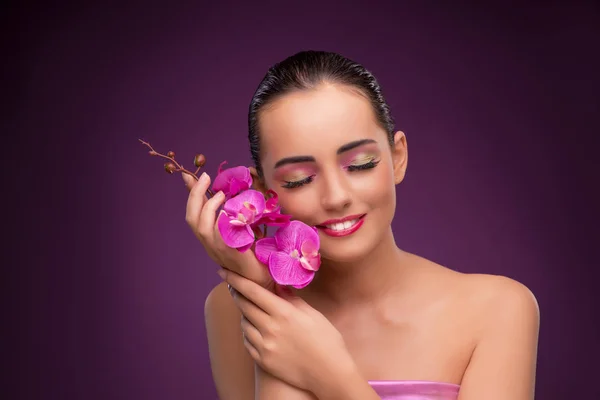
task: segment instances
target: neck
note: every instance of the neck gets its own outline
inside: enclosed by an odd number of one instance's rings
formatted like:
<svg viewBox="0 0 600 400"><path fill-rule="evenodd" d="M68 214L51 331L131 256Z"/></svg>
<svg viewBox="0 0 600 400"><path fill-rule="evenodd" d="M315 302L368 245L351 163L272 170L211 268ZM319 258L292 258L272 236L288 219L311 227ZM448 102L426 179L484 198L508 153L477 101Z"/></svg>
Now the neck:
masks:
<svg viewBox="0 0 600 400"><path fill-rule="evenodd" d="M383 240L363 259L342 263L324 259L319 271L309 286L310 291L337 305L348 305L373 301L384 294L398 282L398 277L401 277L406 269L406 254L396 246L391 227Z"/></svg>

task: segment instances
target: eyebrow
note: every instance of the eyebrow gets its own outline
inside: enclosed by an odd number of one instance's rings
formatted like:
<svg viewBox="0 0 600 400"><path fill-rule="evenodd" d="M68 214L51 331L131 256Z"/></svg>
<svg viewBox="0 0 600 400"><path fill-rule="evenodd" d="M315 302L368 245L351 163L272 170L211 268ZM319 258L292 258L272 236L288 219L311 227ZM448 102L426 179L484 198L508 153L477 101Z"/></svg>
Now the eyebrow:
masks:
<svg viewBox="0 0 600 400"><path fill-rule="evenodd" d="M276 169L282 166L289 164L308 162L316 162L315 158L312 156L295 156L281 159L277 161L274 167ZM342 146L337 150L336 154L341 154L363 145L372 143L376 143L376 141L372 139L363 139L348 143Z"/></svg>
<svg viewBox="0 0 600 400"><path fill-rule="evenodd" d="M361 139L363 140L359 140L352 142L348 143L340 147L337 151L338 155L348 151L365 144L376 143L376 141L372 139Z"/></svg>
<svg viewBox="0 0 600 400"><path fill-rule="evenodd" d="M314 162L316 161L314 157L310 156L296 156L294 157L290 157L284 158L278 161L277 162L274 167L275 169L288 164L298 163L309 162Z"/></svg>

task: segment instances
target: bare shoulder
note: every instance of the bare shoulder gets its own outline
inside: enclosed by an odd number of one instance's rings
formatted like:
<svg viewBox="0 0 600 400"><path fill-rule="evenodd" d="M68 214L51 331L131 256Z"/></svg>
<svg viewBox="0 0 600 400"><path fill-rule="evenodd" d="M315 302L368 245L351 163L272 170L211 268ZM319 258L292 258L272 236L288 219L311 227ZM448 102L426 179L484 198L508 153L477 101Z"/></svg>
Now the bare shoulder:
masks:
<svg viewBox="0 0 600 400"><path fill-rule="evenodd" d="M214 313L220 315L224 312L232 312L236 311L235 304L231 301L226 282L221 282L210 291L206 299L205 304L205 315L208 317L209 314Z"/></svg>
<svg viewBox="0 0 600 400"><path fill-rule="evenodd" d="M525 285L509 277L499 275L479 274L461 274L464 285L468 292L473 294L479 300L484 302L488 306L503 308L510 308L514 307L531 312L538 310L538 303L532 291Z"/></svg>
<svg viewBox="0 0 600 400"><path fill-rule="evenodd" d="M539 323L539 306L536 298L530 289L518 281L505 276L486 274L462 273L448 268L426 259L418 257L416 262L420 263L426 281L431 283L434 292L442 296L446 300L453 311L465 315L472 316L471 322L480 322L485 325L505 323L506 320L517 321L529 320L533 325Z"/></svg>
<svg viewBox="0 0 600 400"><path fill-rule="evenodd" d="M205 320L211 368L214 382L220 399L224 400L233 399L254 399L254 362L247 352L243 343L243 338L241 330L241 315L229 293L226 283L222 282L212 289L205 301Z"/></svg>
<svg viewBox="0 0 600 400"><path fill-rule="evenodd" d="M456 288L461 292L460 296L465 304L477 315L482 327L494 329L500 325L525 323L534 327L539 325L540 312L536 297L528 287L521 283L506 276L483 274L468 274L456 273L455 278L457 283Z"/></svg>
<svg viewBox="0 0 600 400"><path fill-rule="evenodd" d="M470 322L475 341L475 346L461 382L461 399L533 399L534 395L537 346L539 331L539 308L537 300L531 290L523 284L513 279L504 276L480 274L459 274L456 279L461 283L456 286L463 290L464 295L459 303L472 312Z"/></svg>

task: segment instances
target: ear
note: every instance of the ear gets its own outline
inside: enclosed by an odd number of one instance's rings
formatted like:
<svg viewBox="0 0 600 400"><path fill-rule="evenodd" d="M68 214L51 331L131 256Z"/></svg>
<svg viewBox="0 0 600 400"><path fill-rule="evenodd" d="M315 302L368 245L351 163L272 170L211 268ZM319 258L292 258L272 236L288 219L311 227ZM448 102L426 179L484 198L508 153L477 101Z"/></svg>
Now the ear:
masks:
<svg viewBox="0 0 600 400"><path fill-rule="evenodd" d="M405 134L401 131L397 131L394 136L394 144L392 147L392 157L394 173L394 180L396 185L402 182L404 178L407 166L407 160L408 156L407 151L407 143Z"/></svg>
<svg viewBox="0 0 600 400"><path fill-rule="evenodd" d="M252 189L262 192L265 195L268 189L265 184L264 181L259 175L255 167L250 167L247 169L249 169L252 179L253 183L252 184Z"/></svg>

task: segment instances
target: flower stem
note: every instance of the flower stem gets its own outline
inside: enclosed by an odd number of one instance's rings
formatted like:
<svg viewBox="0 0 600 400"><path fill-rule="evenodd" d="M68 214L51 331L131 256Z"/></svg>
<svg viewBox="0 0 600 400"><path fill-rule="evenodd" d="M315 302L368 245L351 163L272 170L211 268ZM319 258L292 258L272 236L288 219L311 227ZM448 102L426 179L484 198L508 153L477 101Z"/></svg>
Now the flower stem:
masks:
<svg viewBox="0 0 600 400"><path fill-rule="evenodd" d="M141 143L147 146L150 150L149 154L154 156L158 156L166 159L174 163L177 168L175 172L180 172L185 173L193 177L196 181L200 178L196 175L202 167L198 167L195 173L187 170L172 157L156 152L150 144L140 139L138 139ZM209 188L207 191L209 197L213 197L214 195L213 191Z"/></svg>

